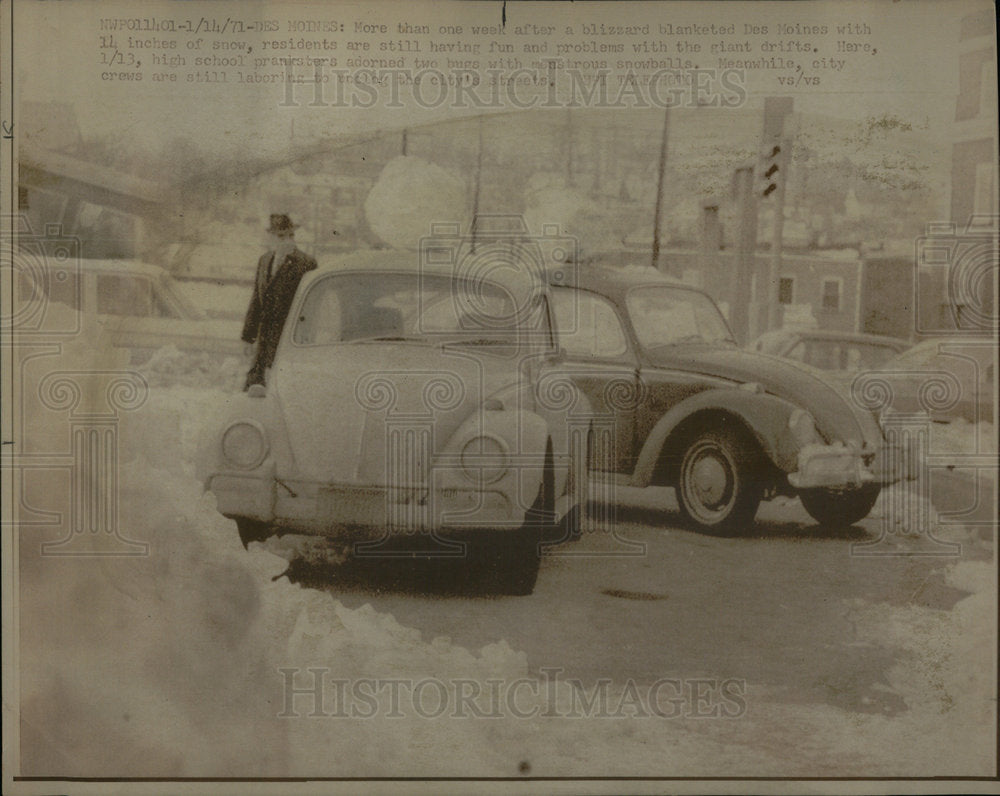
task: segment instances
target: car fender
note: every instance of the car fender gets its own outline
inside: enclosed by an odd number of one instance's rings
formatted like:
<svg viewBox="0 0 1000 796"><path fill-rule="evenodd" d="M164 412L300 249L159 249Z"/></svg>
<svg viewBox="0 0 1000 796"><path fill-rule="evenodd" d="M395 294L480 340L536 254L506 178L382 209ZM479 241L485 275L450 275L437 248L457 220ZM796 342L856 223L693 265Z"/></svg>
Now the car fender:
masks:
<svg viewBox="0 0 1000 796"><path fill-rule="evenodd" d="M691 396L667 411L650 432L639 454L632 480L634 486L647 486L652 483L653 475L665 445L669 445L671 436L687 419L700 412L707 411L723 412L740 420L749 430L771 463L784 473L796 470L798 447L788 427L788 419L795 406L789 402L768 394L737 388L726 389L710 389Z"/></svg>
<svg viewBox="0 0 1000 796"><path fill-rule="evenodd" d="M235 393L227 397L225 405L219 408L203 425L196 460L196 476L206 489L211 477L220 472L230 472L233 468L226 463L222 454L222 436L233 423L243 420L255 423L263 428L268 452L261 464L253 470L243 471L245 475L276 471L286 473L291 472L294 461L280 408L274 395L251 397L245 393Z"/></svg>
<svg viewBox="0 0 1000 796"><path fill-rule="evenodd" d="M572 508L573 500L567 501L569 491L573 488L570 472L574 465L586 467L588 438L592 427L593 409L587 397L564 371L556 369L542 374L530 391L524 386L510 387L493 395L505 406L519 406L539 416L544 420L552 446L554 469L554 493L557 503L557 512L561 515ZM577 483L584 483L587 477L585 473L579 473Z"/></svg>
<svg viewBox="0 0 1000 796"><path fill-rule="evenodd" d="M502 492L513 507L523 514L533 506L542 484L547 460L549 434L545 420L536 413L503 408L491 409L484 406L482 410L471 414L455 431L442 451L435 456L433 464L435 489L465 488L478 483L476 479L468 477L461 463L462 450L469 440L479 436L491 437L499 441L506 451L507 471L495 481L483 483L484 489Z"/></svg>

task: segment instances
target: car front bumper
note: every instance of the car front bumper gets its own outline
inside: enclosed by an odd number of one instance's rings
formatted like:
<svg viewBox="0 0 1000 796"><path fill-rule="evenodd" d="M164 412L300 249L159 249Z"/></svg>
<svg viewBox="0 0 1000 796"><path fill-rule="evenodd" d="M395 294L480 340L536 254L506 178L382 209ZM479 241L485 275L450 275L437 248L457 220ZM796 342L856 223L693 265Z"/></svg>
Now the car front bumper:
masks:
<svg viewBox="0 0 1000 796"><path fill-rule="evenodd" d="M796 489L824 488L841 489L856 488L870 484L886 485L900 480L903 476L902 458L896 450L886 444L873 454L867 454L843 445L814 444L806 446L798 453L798 470L788 475L788 481Z"/></svg>
<svg viewBox="0 0 1000 796"><path fill-rule="evenodd" d="M382 537L388 532L394 535L463 530L515 528L523 526L527 511L503 491L465 487L431 489L423 486L390 487L348 484L319 484L240 474L227 473L211 476L206 487L215 495L219 512L227 516L248 518L273 525L288 532L354 540Z"/></svg>

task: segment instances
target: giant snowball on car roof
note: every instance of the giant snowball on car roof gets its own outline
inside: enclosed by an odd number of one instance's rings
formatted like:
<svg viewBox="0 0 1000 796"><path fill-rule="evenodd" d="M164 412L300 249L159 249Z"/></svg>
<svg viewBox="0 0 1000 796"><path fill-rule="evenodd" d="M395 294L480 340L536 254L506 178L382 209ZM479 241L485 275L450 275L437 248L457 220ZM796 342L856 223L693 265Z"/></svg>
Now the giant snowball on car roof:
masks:
<svg viewBox="0 0 1000 796"><path fill-rule="evenodd" d="M568 185L564 176L550 172L538 172L529 180L524 192L524 217L528 225L536 234L551 225L557 226L560 234L572 238L576 249L582 254L587 255L621 248L623 223L631 220L635 209L629 208L627 217L619 217L621 211L615 212L595 201L583 187Z"/></svg>
<svg viewBox="0 0 1000 796"><path fill-rule="evenodd" d="M392 160L386 165L365 201L364 209L368 224L383 243L396 248L417 249L420 238L430 234L432 224L443 222L459 223L462 229L467 228L466 208L467 202L466 188L462 179L454 173L418 157L400 156Z"/></svg>

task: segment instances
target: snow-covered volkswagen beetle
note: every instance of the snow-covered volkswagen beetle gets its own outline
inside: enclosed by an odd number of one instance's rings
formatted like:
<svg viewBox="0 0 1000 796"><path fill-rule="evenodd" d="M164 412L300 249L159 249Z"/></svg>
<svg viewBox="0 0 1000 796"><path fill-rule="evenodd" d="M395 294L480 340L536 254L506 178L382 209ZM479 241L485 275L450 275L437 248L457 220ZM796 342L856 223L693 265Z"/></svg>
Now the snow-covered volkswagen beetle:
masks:
<svg viewBox="0 0 1000 796"><path fill-rule="evenodd" d="M568 377L561 377L544 274L533 276L513 263L476 274L423 262L415 252L374 251L354 254L305 275L297 291L266 383L232 398L201 444L200 475L222 514L235 520L243 545L283 533L319 535L351 544L355 556L396 555L408 551L459 557L495 591L530 594L538 574L540 545L572 532L586 488L589 406Z"/></svg>

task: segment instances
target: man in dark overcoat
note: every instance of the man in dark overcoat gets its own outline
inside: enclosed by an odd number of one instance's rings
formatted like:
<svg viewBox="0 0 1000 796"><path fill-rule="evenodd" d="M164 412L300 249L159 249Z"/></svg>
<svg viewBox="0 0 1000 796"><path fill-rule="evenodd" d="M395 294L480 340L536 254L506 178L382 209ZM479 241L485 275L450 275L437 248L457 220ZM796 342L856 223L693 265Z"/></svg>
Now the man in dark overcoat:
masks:
<svg viewBox="0 0 1000 796"><path fill-rule="evenodd" d="M253 363L247 375L244 391L254 384L264 384L268 368L272 365L279 339L300 281L305 273L317 267L317 261L294 246L294 231L297 226L286 214L271 214L268 232L271 239L271 249L258 260L254 289L246 315L242 336L244 343L256 345Z"/></svg>

